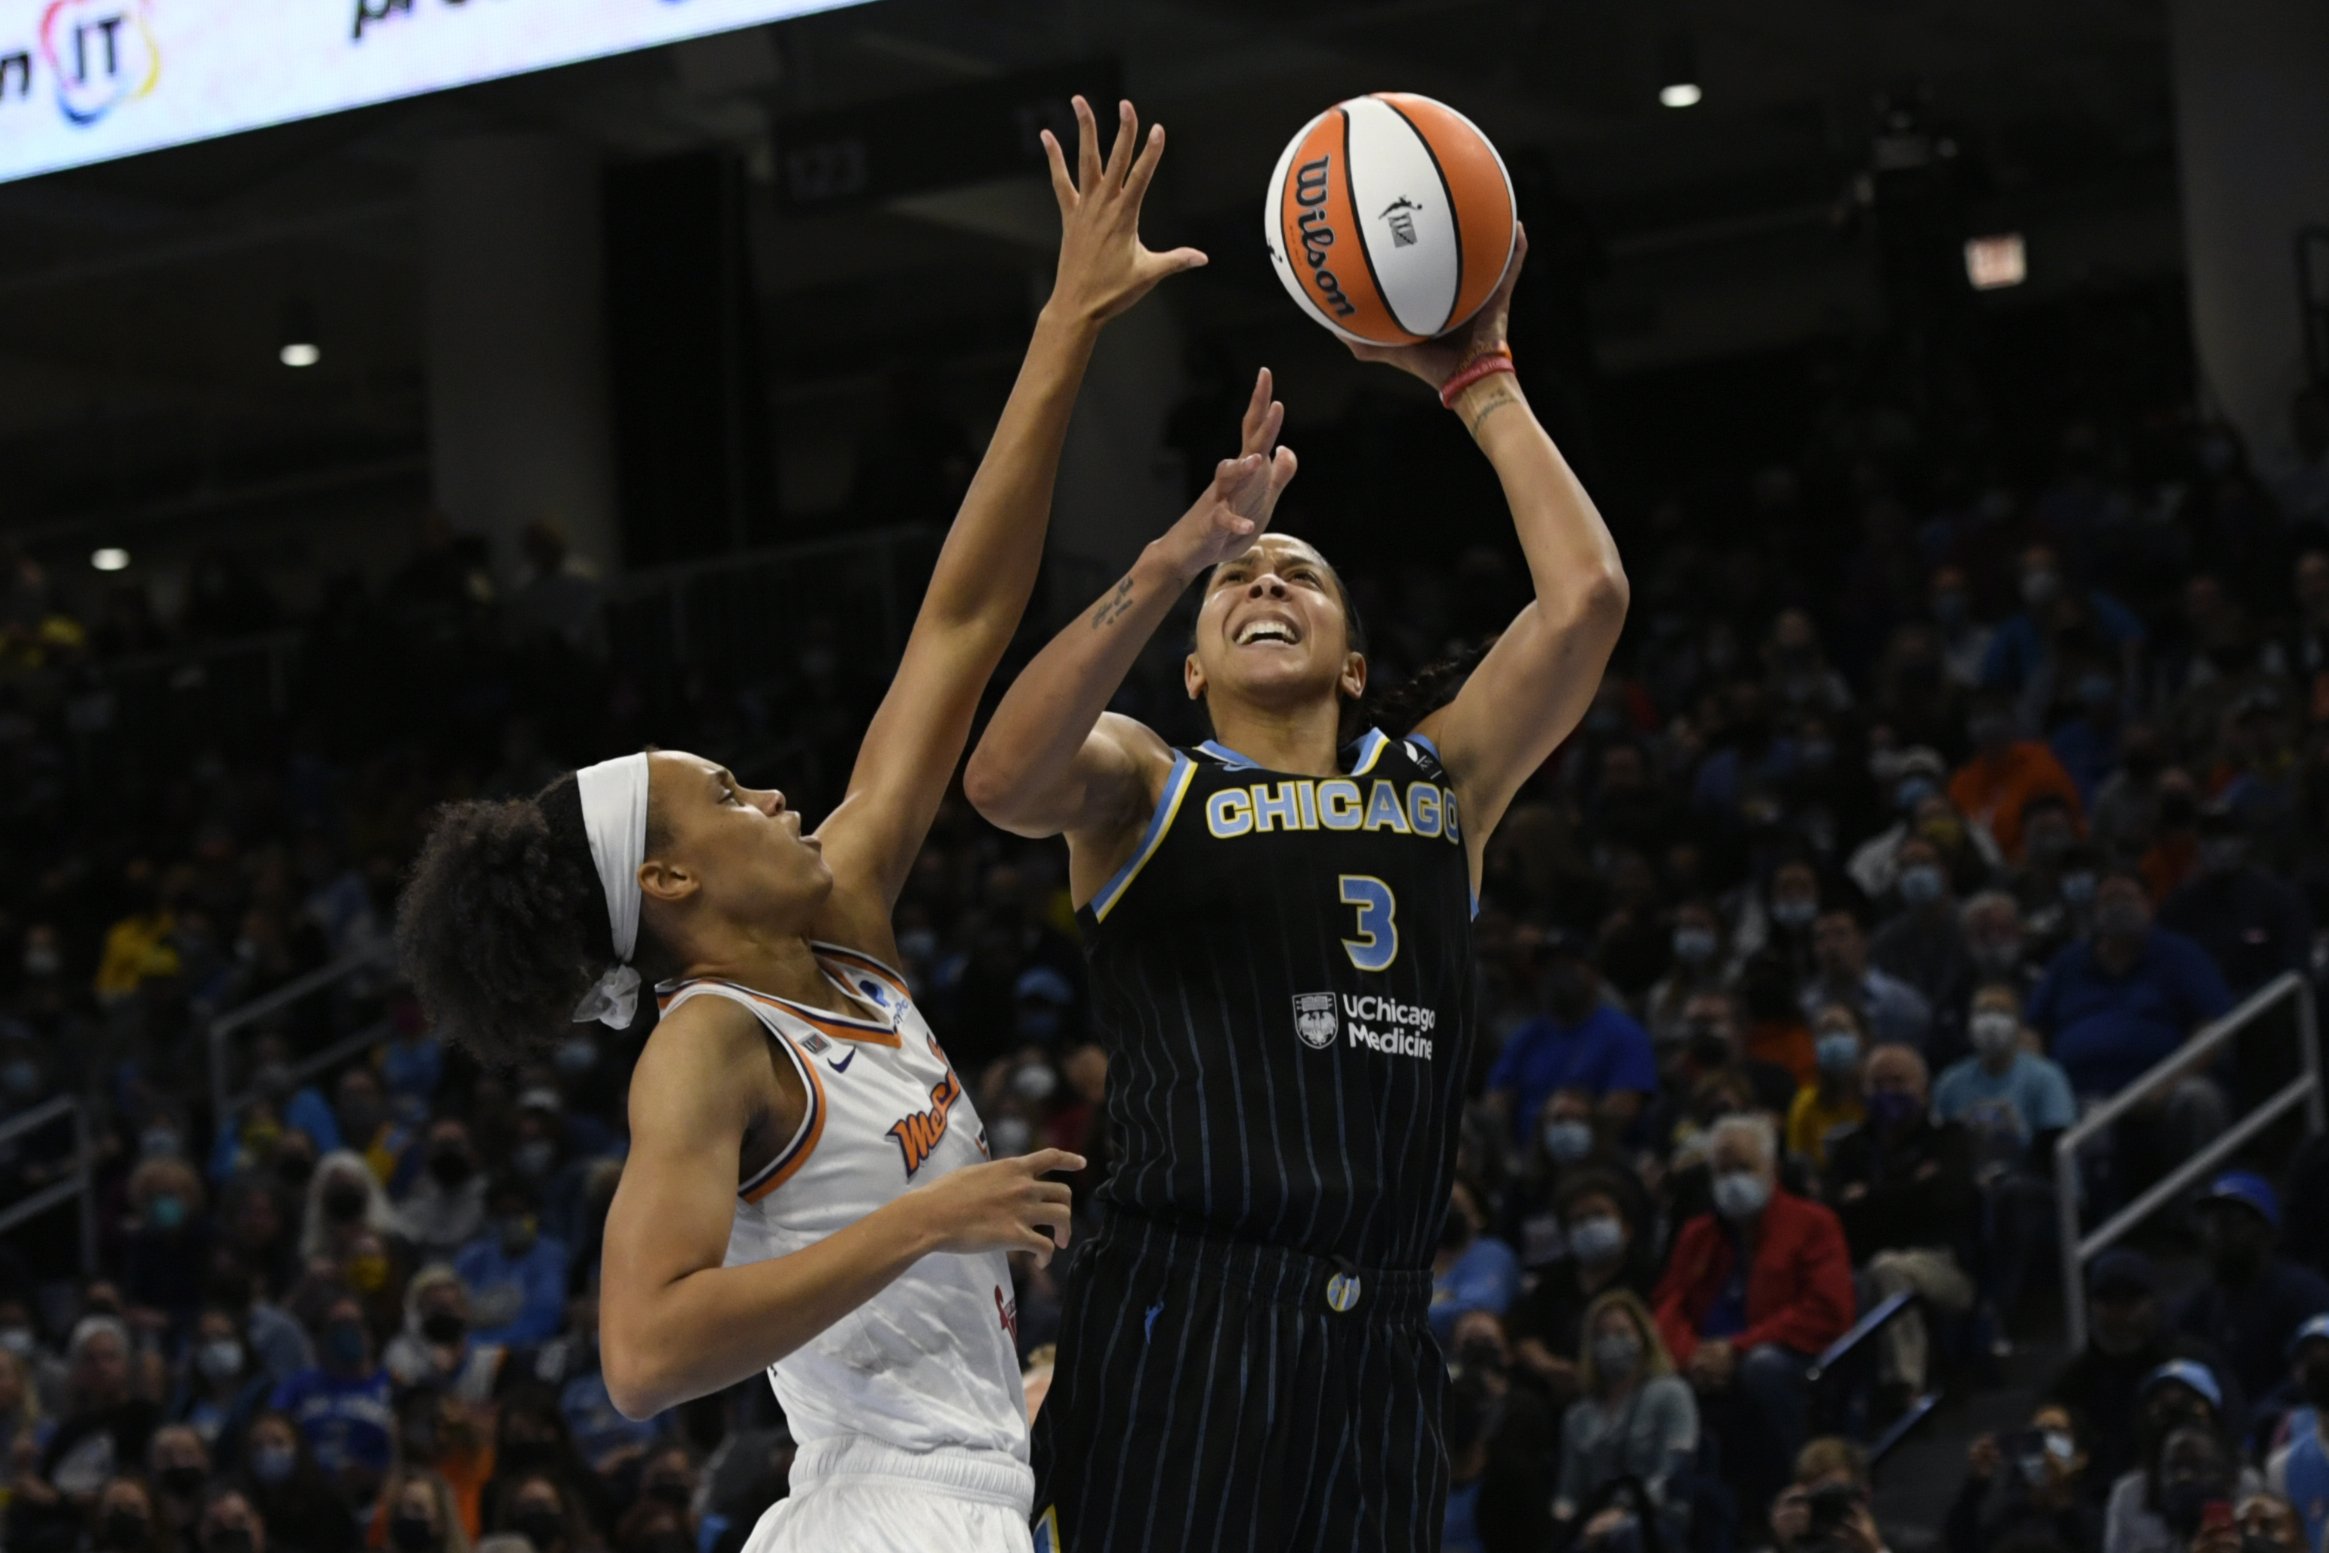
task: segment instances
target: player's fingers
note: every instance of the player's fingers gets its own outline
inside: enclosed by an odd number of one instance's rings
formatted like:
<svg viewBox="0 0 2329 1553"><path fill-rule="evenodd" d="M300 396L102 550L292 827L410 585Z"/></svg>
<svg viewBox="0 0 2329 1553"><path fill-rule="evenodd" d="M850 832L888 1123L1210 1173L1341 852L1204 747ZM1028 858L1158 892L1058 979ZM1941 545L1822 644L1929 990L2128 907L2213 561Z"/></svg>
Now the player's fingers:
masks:
<svg viewBox="0 0 2329 1553"><path fill-rule="evenodd" d="M1051 182L1063 213L1074 209L1077 202L1077 193L1067 170L1063 151L1050 129L1043 129L1039 137L1046 154Z"/></svg>
<svg viewBox="0 0 2329 1553"><path fill-rule="evenodd" d="M1078 1173L1086 1168L1087 1162L1084 1156L1058 1148L1046 1148L1022 1157L1023 1162L1033 1174L1039 1176L1056 1172Z"/></svg>
<svg viewBox="0 0 2329 1553"><path fill-rule="evenodd" d="M1126 192L1135 209L1142 202L1159 163L1166 139L1164 127L1160 123L1152 125L1126 180Z"/></svg>
<svg viewBox="0 0 2329 1553"><path fill-rule="evenodd" d="M1132 160L1132 148L1137 142L1137 114L1129 100L1122 100L1118 106L1118 125L1103 174L1105 187L1112 191L1121 188Z"/></svg>
<svg viewBox="0 0 2329 1553"><path fill-rule="evenodd" d="M1064 1182L1038 1180L1031 1184L1031 1203L1067 1208L1072 1206L1073 1196L1072 1188Z"/></svg>
<svg viewBox="0 0 2329 1553"><path fill-rule="evenodd" d="M1259 369L1240 427L1246 432L1246 445L1250 448L1253 442L1251 434L1260 417L1266 413L1272 401L1271 396L1273 381L1271 371L1266 366Z"/></svg>
<svg viewBox="0 0 2329 1553"><path fill-rule="evenodd" d="M1193 247L1181 247L1150 257L1158 262L1162 273L1167 275L1207 266L1210 257L1202 251Z"/></svg>
<svg viewBox="0 0 2329 1553"><path fill-rule="evenodd" d="M1097 143L1097 127L1090 105L1080 94L1071 99L1078 126L1079 148L1077 184L1080 193L1088 194L1095 191L1102 165Z"/></svg>
<svg viewBox="0 0 2329 1553"><path fill-rule="evenodd" d="M1063 1248L1068 1242L1071 1233L1072 1215L1064 1208L1046 1208L1028 1216L1028 1224L1046 1233L1047 1240Z"/></svg>
<svg viewBox="0 0 2329 1553"><path fill-rule="evenodd" d="M1052 1255L1057 1248L1051 1236L1022 1228L1013 1235L1010 1249L1030 1252L1038 1266L1048 1266Z"/></svg>
<svg viewBox="0 0 2329 1553"><path fill-rule="evenodd" d="M1292 448L1281 446L1276 449L1272 464L1272 488L1273 496L1284 489L1298 472L1298 459Z"/></svg>

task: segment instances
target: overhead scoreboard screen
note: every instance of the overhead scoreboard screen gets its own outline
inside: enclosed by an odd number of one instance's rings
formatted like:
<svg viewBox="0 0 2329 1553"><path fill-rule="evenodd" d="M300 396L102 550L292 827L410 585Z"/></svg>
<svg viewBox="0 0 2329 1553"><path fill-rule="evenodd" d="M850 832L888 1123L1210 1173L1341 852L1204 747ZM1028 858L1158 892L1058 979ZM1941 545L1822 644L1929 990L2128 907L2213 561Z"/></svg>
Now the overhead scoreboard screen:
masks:
<svg viewBox="0 0 2329 1553"><path fill-rule="evenodd" d="M854 0L0 0L0 182L309 117L835 8Z"/></svg>

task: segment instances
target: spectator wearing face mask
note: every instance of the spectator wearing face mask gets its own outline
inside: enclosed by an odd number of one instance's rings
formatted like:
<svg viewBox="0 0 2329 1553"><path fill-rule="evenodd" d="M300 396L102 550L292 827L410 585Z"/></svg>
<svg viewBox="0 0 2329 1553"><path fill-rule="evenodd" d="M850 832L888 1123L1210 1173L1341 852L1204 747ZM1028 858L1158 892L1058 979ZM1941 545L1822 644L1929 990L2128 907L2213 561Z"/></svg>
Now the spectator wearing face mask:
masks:
<svg viewBox="0 0 2329 1553"><path fill-rule="evenodd" d="M2154 925L2144 882L2138 874L2114 870L2098 883L2094 939L2066 947L2048 966L2029 1004L2029 1021L2048 1038L2053 1055L2079 1095L2109 1096L2124 1088L2178 1048L2198 1027L2230 1010L2232 997L2214 963L2191 938ZM2183 1081L2164 1104L2174 1110L2178 1156L2188 1155L2223 1127L2224 1102L2206 1079L2194 1076Z"/></svg>
<svg viewBox="0 0 2329 1553"><path fill-rule="evenodd" d="M1815 926L1814 944L1817 975L1801 992L1801 1005L1807 1019L1829 1003L1840 1003L1857 1010L1870 1036L1880 1044L1904 1044L1923 1049L1932 1036L1932 1008L1912 985L1872 965L1860 914L1849 906L1837 905L1823 910Z"/></svg>
<svg viewBox="0 0 2329 1553"><path fill-rule="evenodd" d="M1789 1154L1807 1163L1815 1173L1826 1168L1828 1140L1865 1119L1861 1069L1868 1041L1857 1010L1844 1004L1830 1004L1816 1012L1814 1028L1818 1071L1817 1081L1798 1090L1787 1114L1786 1145Z"/></svg>
<svg viewBox="0 0 2329 1553"><path fill-rule="evenodd" d="M2027 1428L2004 1436L1984 1433L1970 1446L1967 1475L1944 1523L1944 1541L1949 1553L1991 1553L2012 1538L2045 1537L2067 1551L2094 1547L2100 1536L2099 1518L2081 1490L2080 1480L2087 1463L2070 1410L2056 1403L2042 1403L2033 1411Z"/></svg>
<svg viewBox="0 0 2329 1553"><path fill-rule="evenodd" d="M396 1225L421 1263L447 1261L486 1229L488 1179L478 1167L477 1154L467 1126L458 1119L444 1118L431 1124L423 1144L421 1169L396 1212Z"/></svg>
<svg viewBox="0 0 2329 1553"><path fill-rule="evenodd" d="M1898 752L1883 752L1871 757L1872 776L1880 788L1890 791L1897 817L1890 826L1861 842L1850 855L1845 872L1868 899L1881 899L1896 890L1900 850L1911 837L1921 837L1931 844L1953 879L1963 872L1987 873L2000 859L1977 850L1984 845L1995 851L1984 832L1966 833L1942 793L1947 766L1937 750L1920 744ZM1955 826L1964 846L1943 848L1943 819Z"/></svg>
<svg viewBox="0 0 2329 1553"><path fill-rule="evenodd" d="M553 1476L535 1471L517 1475L511 1482L493 1526L496 1531L514 1533L525 1538L536 1553L584 1553L595 1544L586 1521L570 1488Z"/></svg>
<svg viewBox="0 0 2329 1553"><path fill-rule="evenodd" d="M540 1232L535 1197L526 1182L506 1178L495 1183L490 1194L491 1226L456 1256L453 1266L470 1293L471 1315L479 1342L504 1346L527 1346L553 1336L562 1322L570 1261L566 1246Z"/></svg>
<svg viewBox="0 0 2329 1553"><path fill-rule="evenodd" d="M399 1388L429 1387L446 1395L465 1408L484 1408L491 1400L508 1350L501 1345L479 1341L472 1330L469 1298L465 1284L453 1268L440 1264L422 1270L406 1289L406 1324L385 1349L384 1360Z"/></svg>
<svg viewBox="0 0 2329 1553"><path fill-rule="evenodd" d="M1955 1251L1972 1240L1977 1208L1969 1144L1962 1126L1934 1122L1929 1111L1929 1077L1923 1058L1911 1047L1881 1044L1871 1052L1866 1064L1867 1120L1831 1145L1825 1180L1827 1198L1843 1225L1856 1264L1864 1267L1875 1299L1912 1291L1933 1310L1953 1314L1971 1309L1975 1290ZM1899 1389L1897 1401L1924 1394L1927 1380L1927 1334L1921 1310L1912 1309L1883 1329L1880 1371L1884 1382Z"/></svg>
<svg viewBox="0 0 2329 1553"><path fill-rule="evenodd" d="M1978 686L1994 630L1977 616L1964 568L1950 563L1933 570L1927 593L1927 611L1939 634L1944 672L1950 683L1969 690Z"/></svg>
<svg viewBox="0 0 2329 1553"><path fill-rule="evenodd" d="M2118 764L2120 738L2125 724L2126 699L2121 690L2119 680L2109 665L2091 660L2077 668L2068 688L2076 713L2059 724L2048 737L2049 748L2077 786L2082 805L2090 811L2101 787Z"/></svg>
<svg viewBox="0 0 2329 1553"><path fill-rule="evenodd" d="M2018 587L2024 608L1997 626L1982 667L1981 684L1988 690L2019 693L2041 677L2056 678L2056 660L2051 648L2058 605L2081 604L2105 643L2119 655L2122 674L2131 677L2146 633L2139 617L2116 599L2098 589L2075 589L2065 585L2060 559L2052 546L2041 544L2029 546L2019 558Z"/></svg>
<svg viewBox="0 0 2329 1553"><path fill-rule="evenodd" d="M1526 1156L1512 1196L1519 1213L1515 1243L1525 1267L1533 1268L1556 1260L1566 1253L1557 1203L1565 1199L1568 1183L1587 1176L1609 1177L1635 1184L1628 1206L1647 1208L1647 1194L1641 1191L1622 1153L1608 1144L1605 1129L1597 1117L1591 1092L1578 1088L1561 1088L1545 1101L1533 1147Z"/></svg>
<svg viewBox="0 0 2329 1553"><path fill-rule="evenodd" d="M599 1302L596 1292L586 1292L569 1301L565 1332L530 1355L532 1374L544 1384L555 1388L559 1405L578 1450L592 1471L603 1479L633 1464L651 1447L661 1431L658 1419L635 1421L624 1417L613 1403L603 1376L598 1337ZM1026 1306L1022 1304L1021 1324L1024 1329Z"/></svg>
<svg viewBox="0 0 2329 1553"><path fill-rule="evenodd" d="M1506 1322L1521 1366L1550 1392L1557 1406L1574 1399L1580 1384L1574 1358L1584 1342L1584 1312L1603 1295L1621 1287L1646 1298L1650 1284L1648 1258L1638 1253L1634 1224L1646 1222L1646 1203L1628 1204L1643 1194L1630 1177L1597 1169L1565 1182L1558 1201L1567 1254L1541 1271L1532 1286L1511 1307Z"/></svg>
<svg viewBox="0 0 2329 1553"><path fill-rule="evenodd" d="M425 1468L406 1468L390 1481L382 1493L376 1519L377 1536L366 1540L384 1546L391 1553L469 1553L471 1544L450 1488L439 1474Z"/></svg>
<svg viewBox="0 0 2329 1553"><path fill-rule="evenodd" d="M359 1155L377 1183L385 1183L396 1176L403 1155L411 1141L410 1132L390 1114L380 1079L368 1068L359 1066L343 1071L334 1089L334 1110L341 1146Z"/></svg>
<svg viewBox="0 0 2329 1553"><path fill-rule="evenodd" d="M1805 1373L1811 1359L1850 1326L1855 1306L1849 1255L1842 1227L1829 1209L1777 1188L1776 1136L1761 1117L1728 1117L1714 1126L1709 1150L1715 1211L1683 1224L1654 1302L1659 1334L1686 1373L1724 1439L1726 1464L1744 1481L1759 1488L1748 1500L1761 1503L1777 1490L1806 1434L1808 1389Z"/></svg>
<svg viewBox="0 0 2329 1553"><path fill-rule="evenodd" d="M1960 912L1967 950L1978 982L2011 984L2024 994L2035 984L2036 972L2027 958L2031 932L2013 898L2002 891L1984 890L1966 900Z"/></svg>
<svg viewBox="0 0 2329 1553"><path fill-rule="evenodd" d="M2102 1553L2186 1553L2199 1527L2207 1503L2263 1492L2261 1476L2235 1458L2224 1439L2220 1393L2215 1378L2203 1365L2175 1360L2146 1379L2142 1395L2155 1442L2143 1467L2125 1473L2112 1486L2105 1509Z"/></svg>
<svg viewBox="0 0 2329 1553"><path fill-rule="evenodd" d="M183 1424L170 1424L157 1429L149 1445L146 1466L151 1489L154 1521L164 1546L177 1550L190 1542L204 1506L204 1491L211 1475L212 1457L195 1430Z"/></svg>
<svg viewBox="0 0 2329 1553"><path fill-rule="evenodd" d="M1483 1217L1472 1189L1460 1179L1454 1186L1440 1244L1433 1261L1433 1289L1428 1318L1436 1335L1446 1341L1457 1317L1467 1310L1482 1309L1502 1317L1520 1291L1520 1265L1512 1248L1497 1237L1483 1233Z"/></svg>
<svg viewBox="0 0 2329 1553"><path fill-rule="evenodd" d="M345 1502L327 1478L297 1426L283 1413L263 1412L253 1421L237 1497L273 1528L284 1546L305 1553L351 1553L359 1544L358 1530Z"/></svg>
<svg viewBox="0 0 2329 1553"><path fill-rule="evenodd" d="M1811 932L1822 902L1819 875L1811 863L1800 858L1782 862L1772 870L1759 893L1750 889L1742 895L1731 935L1732 977L1741 978L1758 958L1775 957L1792 978L1809 974L1812 967Z"/></svg>
<svg viewBox="0 0 2329 1553"><path fill-rule="evenodd" d="M1553 1518L1570 1533L1569 1546L1591 1548L1640 1545L1623 1537L1629 1516L1655 1516L1662 1545L1679 1548L1688 1545L1690 1510L1684 1476L1698 1449L1699 1413L1690 1385L1679 1377L1649 1309L1631 1290L1617 1289L1598 1297L1585 1313L1577 1364L1583 1395L1563 1420L1559 1476L1553 1502ZM1639 1486L1641 1499L1620 1492Z"/></svg>
<svg viewBox="0 0 2329 1553"><path fill-rule="evenodd" d="M2176 1329L2212 1344L2228 1360L2231 1372L2248 1396L2262 1396L2278 1385L2286 1364L2287 1343L2308 1319L2329 1311L2329 1280L2280 1256L2276 1250L2281 1217L2277 1195L2263 1178L2245 1170L2219 1174L2195 1206L2213 1278L2199 1288L2176 1314Z"/></svg>
<svg viewBox="0 0 2329 1553"><path fill-rule="evenodd" d="M1867 954L1871 967L1915 989L1935 1016L1932 1039L1944 1050L1962 1037L1958 1012L1973 988L1977 975L1948 875L1934 846L1920 836L1904 843L1895 890L1901 909L1870 938Z"/></svg>
<svg viewBox="0 0 2329 1553"><path fill-rule="evenodd" d="M701 1523L699 1504L702 1475L695 1453L685 1443L668 1441L649 1450L640 1467L639 1486L640 1501L663 1505L677 1516L688 1537L688 1546L692 1548Z"/></svg>
<svg viewBox="0 0 2329 1553"><path fill-rule="evenodd" d="M184 1371L170 1414L172 1421L184 1425L226 1467L238 1460L247 1423L273 1390L274 1383L257 1365L230 1312L212 1304L199 1314L183 1361Z"/></svg>
<svg viewBox="0 0 2329 1553"><path fill-rule="evenodd" d="M74 1326L68 1345L63 1413L41 1456L38 1475L73 1507L85 1506L123 1468L142 1460L161 1413L155 1403L135 1391L132 1379L132 1348L129 1330L117 1316L86 1315Z"/></svg>
<svg viewBox="0 0 2329 1553"><path fill-rule="evenodd" d="M2138 1464L2143 1424L2142 1388L2147 1377L2172 1360L2189 1360L2214 1377L2224 1376L2223 1358L2210 1344L2168 1328L2158 1292L2158 1273L2147 1257L2126 1248L2113 1248L2096 1257L2088 1269L2088 1345L2064 1365L2042 1390L2045 1398L2063 1403L2086 1422L2090 1467L2085 1477L2088 1493L2099 1499L2122 1474ZM2218 1392L2224 1413L2237 1421L2246 1418L2243 1396Z"/></svg>
<svg viewBox="0 0 2329 1553"><path fill-rule="evenodd" d="M1656 1051L1678 1046L1688 1039L1688 1009L1693 998L1703 993L1720 991L1724 983L1724 951L1719 914L1703 899L1683 902L1673 913L1670 966L1645 995L1643 1021Z"/></svg>
<svg viewBox="0 0 2329 1553"><path fill-rule="evenodd" d="M2022 855L2019 861L2006 872L2003 886L2026 916L2034 916L2059 900L2060 878L2066 861L2081 843L2077 822L2067 801L2055 792L2037 792L2024 801L2021 812Z"/></svg>
<svg viewBox="0 0 2329 1553"><path fill-rule="evenodd" d="M2201 947L2219 969L2233 997L2242 999L2284 972L2306 970L2313 941L2312 923L2301 895L2251 862L2249 829L2240 815L2227 807L2211 806L2199 818L2198 869L2159 907L2159 926L2186 936Z"/></svg>
<svg viewBox="0 0 2329 1553"><path fill-rule="evenodd" d="M344 1149L322 1156L308 1185L300 1247L302 1258L311 1265L319 1261L339 1266L353 1253L355 1241L366 1232L393 1234L395 1217L389 1198L360 1155Z"/></svg>
<svg viewBox="0 0 2329 1553"><path fill-rule="evenodd" d="M1790 1041L1782 1047L1787 1064L1746 1052L1737 996L1720 991L1694 995L1685 1010L1686 1045L1649 1132L1661 1150L1670 1143L1678 1127L1693 1123L1688 1106L1697 1085L1712 1074L1735 1076L1755 1106L1784 1116L1800 1086L1792 1061L1796 1054ZM1808 1031L1803 1032L1807 1064L1817 1068ZM1792 1008L1791 999L1781 1007Z"/></svg>
<svg viewBox="0 0 2329 1553"><path fill-rule="evenodd" d="M390 1462L393 1421L390 1375L375 1361L362 1303L345 1294L327 1307L319 1341L319 1365L285 1382L272 1397L272 1408L294 1419L322 1471L352 1503L370 1500Z"/></svg>
<svg viewBox="0 0 2329 1553"><path fill-rule="evenodd" d="M238 1256L221 1251L213 1255L206 1290L206 1301L231 1317L235 1331L245 1342L250 1367L276 1385L314 1364L314 1350L306 1331L292 1315L261 1296L260 1286Z"/></svg>
<svg viewBox="0 0 2329 1553"><path fill-rule="evenodd" d="M2022 814L2030 798L2045 792L2062 798L2076 821L2082 811L2076 786L2044 742L2019 737L2011 697L1987 693L1977 700L1967 733L1973 748L1972 757L1951 776L1946 793L1954 806L1972 824L1988 831L2006 861L2019 862L2022 857Z"/></svg>
<svg viewBox="0 0 2329 1553"><path fill-rule="evenodd" d="M2031 1049L2024 1037L2018 992L2010 984L1990 983L1975 993L1969 1024L1974 1053L1949 1067L1933 1087L1933 1115L1965 1129L1983 1199L1983 1240L1989 1254L1991 1296L2000 1320L2017 1306L2032 1253L2047 1240L2054 1221L2053 1149L2058 1137L2077 1119L2076 1105L2066 1076L2054 1062Z"/></svg>
<svg viewBox="0 0 2329 1553"><path fill-rule="evenodd" d="M191 1316L200 1299L211 1237L206 1194L196 1170L175 1152L145 1159L131 1174L127 1193L133 1218L121 1264L124 1295L133 1305L160 1310L181 1321Z"/></svg>
<svg viewBox="0 0 2329 1553"><path fill-rule="evenodd" d="M1614 1133L1629 1127L1658 1087L1656 1061L1649 1036L1636 1021L1603 997L1601 983L1581 942L1565 932L1548 937L1544 1013L1520 1026L1509 1036L1486 1082L1491 1104L1510 1118L1514 1143L1524 1147L1537 1128L1545 1101L1556 1089L1573 1088L1591 1093L1600 1121Z"/></svg>
<svg viewBox="0 0 2329 1553"><path fill-rule="evenodd" d="M2265 1475L2271 1491L2296 1508L2303 1522L2303 1548L2317 1550L2329 1545L2329 1472L2329 1316L2316 1316L2301 1325L2289 1344L2295 1394L2300 1403L2287 1416L2286 1442L2270 1454Z"/></svg>
<svg viewBox="0 0 2329 1553"><path fill-rule="evenodd" d="M109 1482L99 1494L94 1510L90 1545L95 1553L170 1553L172 1544L154 1506L147 1486L134 1478L124 1477Z"/></svg>

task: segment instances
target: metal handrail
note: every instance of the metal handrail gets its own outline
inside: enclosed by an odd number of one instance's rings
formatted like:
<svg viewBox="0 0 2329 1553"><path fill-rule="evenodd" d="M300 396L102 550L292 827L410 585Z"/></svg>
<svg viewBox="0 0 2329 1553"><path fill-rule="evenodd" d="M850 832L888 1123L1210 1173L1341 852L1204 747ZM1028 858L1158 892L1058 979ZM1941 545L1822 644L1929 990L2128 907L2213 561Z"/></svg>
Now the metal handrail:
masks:
<svg viewBox="0 0 2329 1553"><path fill-rule="evenodd" d="M391 958L394 942L384 937L370 942L324 966L303 975L212 1020L208 1032L208 1053L214 1125L225 1126L233 1108L243 1098L229 1094L229 1039L237 1031L327 987Z"/></svg>
<svg viewBox="0 0 2329 1553"><path fill-rule="evenodd" d="M2315 999L2309 982L2296 972L2285 972L2208 1025L2136 1080L2064 1131L2056 1146L2054 1162L2067 1341L2073 1351L2082 1350L2087 1339L2084 1265L2303 1102L2310 1134L2328 1129L2319 1061ZM2084 1238L2079 1235L2077 1157L2080 1146L2132 1109L2171 1087L2267 1012L2293 996L2299 1008L2298 1029L2304 1071Z"/></svg>
<svg viewBox="0 0 2329 1553"><path fill-rule="evenodd" d="M0 1124L0 1145L70 1115L74 1128L74 1169L71 1177L42 1189L0 1211L0 1234L9 1231L66 1201L79 1198L78 1225L83 1273L95 1272L97 1262L97 1232L93 1175L94 1155L87 1109L76 1096L60 1096Z"/></svg>

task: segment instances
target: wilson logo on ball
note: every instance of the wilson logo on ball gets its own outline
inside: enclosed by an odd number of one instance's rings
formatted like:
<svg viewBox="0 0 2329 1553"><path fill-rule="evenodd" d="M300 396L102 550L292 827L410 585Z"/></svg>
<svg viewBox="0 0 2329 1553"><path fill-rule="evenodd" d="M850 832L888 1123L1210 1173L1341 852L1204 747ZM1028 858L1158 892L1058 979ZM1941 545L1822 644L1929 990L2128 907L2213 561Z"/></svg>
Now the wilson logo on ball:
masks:
<svg viewBox="0 0 2329 1553"><path fill-rule="evenodd" d="M1273 172L1265 212L1265 235L1281 281L1310 316L1348 342L1402 345L1435 336L1466 323L1494 291L1510 261L1514 236L1514 205L1509 177L1494 147L1462 114L1429 98L1403 93L1377 93L1340 103L1310 121L1286 147Z"/></svg>

